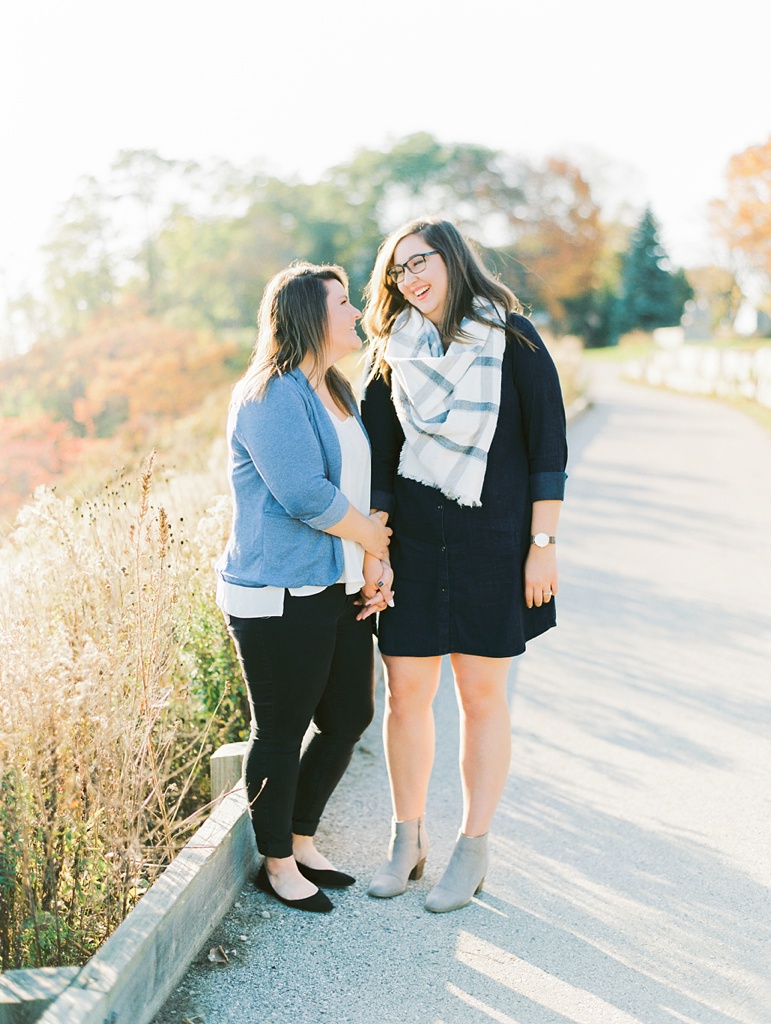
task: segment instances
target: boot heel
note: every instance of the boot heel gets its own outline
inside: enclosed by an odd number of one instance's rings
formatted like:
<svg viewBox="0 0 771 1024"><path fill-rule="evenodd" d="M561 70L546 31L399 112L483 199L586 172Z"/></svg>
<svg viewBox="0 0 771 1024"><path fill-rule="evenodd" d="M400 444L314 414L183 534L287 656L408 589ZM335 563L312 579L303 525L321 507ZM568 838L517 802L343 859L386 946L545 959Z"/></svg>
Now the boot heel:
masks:
<svg viewBox="0 0 771 1024"><path fill-rule="evenodd" d="M392 820L392 833L387 860L380 867L373 878L368 890L368 895L379 898L390 898L405 892L409 880L419 880L422 876L429 845L422 817L401 822Z"/></svg>
<svg viewBox="0 0 771 1024"><path fill-rule="evenodd" d="M460 833L446 870L439 882L428 894L425 904L426 909L434 913L442 913L459 909L467 905L473 897L482 890L488 864L488 835L469 837Z"/></svg>
<svg viewBox="0 0 771 1024"><path fill-rule="evenodd" d="M426 858L425 857L417 863L410 873L409 878L411 880L419 880L422 878L424 871L424 867Z"/></svg>

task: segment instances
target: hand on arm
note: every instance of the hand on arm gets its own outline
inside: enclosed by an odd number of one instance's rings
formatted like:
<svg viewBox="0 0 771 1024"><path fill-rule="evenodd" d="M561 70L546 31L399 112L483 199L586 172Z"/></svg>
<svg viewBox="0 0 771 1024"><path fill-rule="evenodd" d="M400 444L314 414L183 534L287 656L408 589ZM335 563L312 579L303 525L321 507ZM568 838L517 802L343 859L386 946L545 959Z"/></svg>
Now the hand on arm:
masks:
<svg viewBox="0 0 771 1024"><path fill-rule="evenodd" d="M525 600L528 608L537 607L549 602L552 596L558 593L558 577L556 551L556 546L548 543L543 549L532 543L525 564L524 578L525 584ZM556 536L559 517L562 502L558 500L541 500L532 503L531 535L543 533L549 536Z"/></svg>
<svg viewBox="0 0 771 1024"><path fill-rule="evenodd" d="M386 526L383 513L374 513L366 516L356 510L353 506L349 505L347 512L338 522L326 528L324 532L349 540L357 541L366 551L377 559L387 560L389 540L393 530Z"/></svg>

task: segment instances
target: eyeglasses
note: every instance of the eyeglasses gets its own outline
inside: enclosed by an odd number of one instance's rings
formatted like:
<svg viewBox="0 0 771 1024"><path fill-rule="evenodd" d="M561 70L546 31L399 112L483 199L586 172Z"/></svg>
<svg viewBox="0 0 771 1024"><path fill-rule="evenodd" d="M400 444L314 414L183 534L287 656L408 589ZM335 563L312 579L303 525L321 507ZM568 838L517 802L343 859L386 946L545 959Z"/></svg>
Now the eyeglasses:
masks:
<svg viewBox="0 0 771 1024"><path fill-rule="evenodd" d="M404 278L406 269L414 275L420 273L424 268L426 264L426 258L431 255L439 254L437 250L432 250L421 254L417 254L412 257L403 264L395 264L386 272L391 282L398 285Z"/></svg>

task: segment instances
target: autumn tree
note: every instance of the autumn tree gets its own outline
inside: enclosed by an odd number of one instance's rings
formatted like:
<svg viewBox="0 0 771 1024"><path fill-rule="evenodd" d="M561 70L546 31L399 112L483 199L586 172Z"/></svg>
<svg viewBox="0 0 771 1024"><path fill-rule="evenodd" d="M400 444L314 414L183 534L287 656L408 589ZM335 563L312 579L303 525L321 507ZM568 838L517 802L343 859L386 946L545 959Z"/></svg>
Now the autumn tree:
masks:
<svg viewBox="0 0 771 1024"><path fill-rule="evenodd" d="M711 212L714 228L730 249L747 268L763 276L767 286L771 288L771 135L766 142L749 147L729 160L726 171L726 196L711 203Z"/></svg>
<svg viewBox="0 0 771 1024"><path fill-rule="evenodd" d="M233 342L216 340L208 331L172 327L146 316L139 310L104 315L92 322L88 330L63 344L57 341L40 341L27 353L4 366L4 388L0 400L0 415L19 418L42 414L67 425L72 435L89 438L109 438L127 421L141 422L184 414L197 406L212 390L235 379L244 366L246 354Z"/></svg>
<svg viewBox="0 0 771 1024"><path fill-rule="evenodd" d="M75 465L83 450L84 442L69 434L66 423L56 422L46 415L36 414L20 417L0 417L0 527L11 520L19 505L41 484L47 484Z"/></svg>
<svg viewBox="0 0 771 1024"><path fill-rule="evenodd" d="M687 279L694 292L693 300L699 310L703 311L709 324L709 329L713 332L729 329L738 313L742 300L742 292L735 275L731 270L718 266L710 265L690 268L686 272Z"/></svg>
<svg viewBox="0 0 771 1024"><path fill-rule="evenodd" d="M542 167L520 167L519 201L506 209L511 243L497 248L502 276L508 277L521 301L546 313L557 330L572 329L583 335L585 325L577 311L577 299L594 293L599 286L598 263L603 250L604 234L599 208L592 196L590 186L577 167L565 159L550 158Z"/></svg>

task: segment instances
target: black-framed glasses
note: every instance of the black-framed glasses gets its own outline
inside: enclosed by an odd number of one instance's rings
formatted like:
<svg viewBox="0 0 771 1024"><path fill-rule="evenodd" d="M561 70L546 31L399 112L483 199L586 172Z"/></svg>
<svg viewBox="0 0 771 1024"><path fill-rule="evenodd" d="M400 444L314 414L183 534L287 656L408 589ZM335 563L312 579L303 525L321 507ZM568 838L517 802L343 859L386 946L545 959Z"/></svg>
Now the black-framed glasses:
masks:
<svg viewBox="0 0 771 1024"><path fill-rule="evenodd" d="M426 258L431 255L439 254L437 250L432 250L421 254L417 254L412 257L403 264L395 264L386 272L391 282L398 285L404 278L407 269L414 275L420 273L424 268L426 264Z"/></svg>

